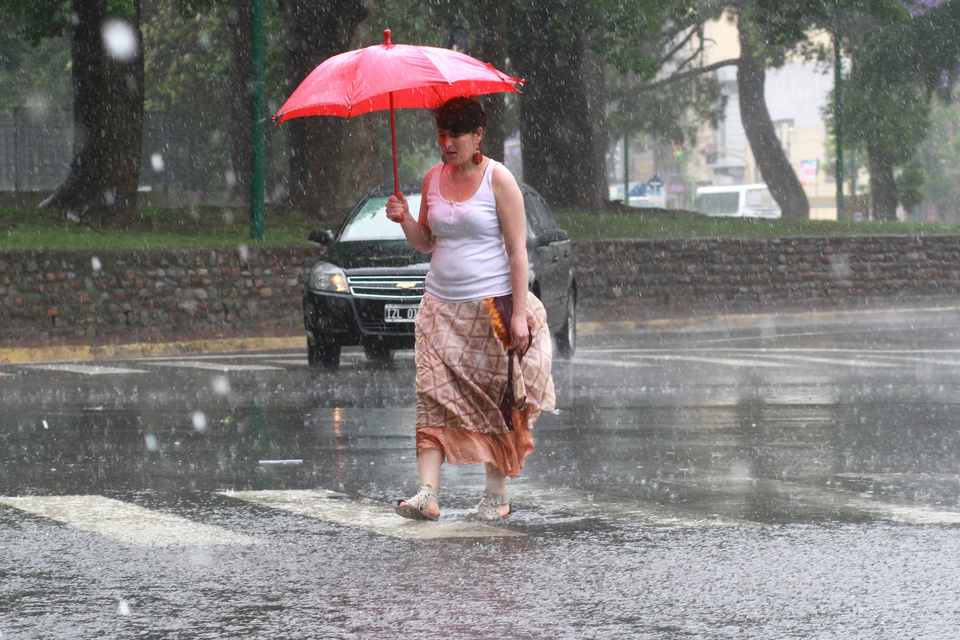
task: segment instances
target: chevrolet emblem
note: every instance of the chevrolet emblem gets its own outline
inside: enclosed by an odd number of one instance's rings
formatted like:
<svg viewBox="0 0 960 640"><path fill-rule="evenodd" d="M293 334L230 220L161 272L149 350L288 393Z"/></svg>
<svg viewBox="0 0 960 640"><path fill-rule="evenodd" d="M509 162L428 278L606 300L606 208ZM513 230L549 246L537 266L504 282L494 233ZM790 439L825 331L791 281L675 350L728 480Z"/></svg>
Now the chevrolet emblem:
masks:
<svg viewBox="0 0 960 640"><path fill-rule="evenodd" d="M409 281L402 281L395 284L396 288L406 289L410 289L416 287L418 283Z"/></svg>

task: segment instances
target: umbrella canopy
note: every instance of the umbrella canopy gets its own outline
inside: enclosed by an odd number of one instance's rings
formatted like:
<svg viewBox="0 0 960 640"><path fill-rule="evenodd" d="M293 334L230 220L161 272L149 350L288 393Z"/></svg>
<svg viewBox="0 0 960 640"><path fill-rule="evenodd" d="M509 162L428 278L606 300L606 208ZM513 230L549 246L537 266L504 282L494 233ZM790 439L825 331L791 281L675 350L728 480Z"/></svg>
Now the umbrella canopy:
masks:
<svg viewBox="0 0 960 640"><path fill-rule="evenodd" d="M511 77L472 57L453 50L430 47L395 44L390 43L390 30L385 30L385 43L347 52L331 57L314 69L294 92L273 118L278 123L297 116L328 115L344 117L393 108L434 108L455 97L518 91L515 85L524 83L523 79Z"/></svg>
<svg viewBox="0 0 960 640"><path fill-rule="evenodd" d="M399 197L394 116L394 108L436 108L451 98L496 93L516 93L525 80L508 76L490 65L457 51L432 47L391 44L389 30L384 30L385 44L342 53L329 58L312 71L274 116L276 124L295 117L318 115L331 115L349 118L355 115L382 110L390 110L393 163L396 192Z"/></svg>

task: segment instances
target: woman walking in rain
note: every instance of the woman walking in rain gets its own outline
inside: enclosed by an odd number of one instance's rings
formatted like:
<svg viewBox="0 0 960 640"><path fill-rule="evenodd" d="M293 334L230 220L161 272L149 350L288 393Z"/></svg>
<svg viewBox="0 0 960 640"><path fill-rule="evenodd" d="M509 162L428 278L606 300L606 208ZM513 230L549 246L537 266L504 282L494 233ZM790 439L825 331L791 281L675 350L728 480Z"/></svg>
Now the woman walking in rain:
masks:
<svg viewBox="0 0 960 640"><path fill-rule="evenodd" d="M431 265L416 322L416 443L420 491L397 505L397 514L408 518L436 520L440 516L439 499L440 476L442 463L485 465L485 490L473 517L496 521L512 513L506 490L506 479L519 476L525 459L534 449L531 428L542 411L553 411L556 402L551 374L552 347L543 306L528 290L525 213L522 193L514 177L503 165L479 153L486 118L479 103L471 98L454 98L434 111L443 162L428 171L423 181L420 211L416 218L411 215L404 197L391 196L387 204L387 217L400 224L410 244L422 253L432 253Z"/></svg>

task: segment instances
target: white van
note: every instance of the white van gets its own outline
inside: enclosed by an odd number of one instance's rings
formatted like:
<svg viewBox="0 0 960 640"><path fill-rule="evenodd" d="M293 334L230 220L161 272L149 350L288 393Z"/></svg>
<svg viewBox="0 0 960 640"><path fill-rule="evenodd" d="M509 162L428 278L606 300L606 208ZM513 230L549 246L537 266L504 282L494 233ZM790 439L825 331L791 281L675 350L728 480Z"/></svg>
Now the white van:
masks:
<svg viewBox="0 0 960 640"><path fill-rule="evenodd" d="M736 185L701 187L696 189L695 211L711 216L774 218L781 218L781 211L765 184L752 184L750 185Z"/></svg>

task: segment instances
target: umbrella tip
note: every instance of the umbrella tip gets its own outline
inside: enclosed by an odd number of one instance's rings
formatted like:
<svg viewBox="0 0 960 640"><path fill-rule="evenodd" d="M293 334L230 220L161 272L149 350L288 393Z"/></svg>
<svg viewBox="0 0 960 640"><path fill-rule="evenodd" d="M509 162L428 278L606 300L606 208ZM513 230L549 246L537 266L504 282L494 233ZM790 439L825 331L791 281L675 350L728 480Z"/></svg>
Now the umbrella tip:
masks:
<svg viewBox="0 0 960 640"><path fill-rule="evenodd" d="M384 44L387 45L393 44L391 42L391 31L390 29L386 29L385 31L384 29L384 40L385 40Z"/></svg>

